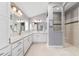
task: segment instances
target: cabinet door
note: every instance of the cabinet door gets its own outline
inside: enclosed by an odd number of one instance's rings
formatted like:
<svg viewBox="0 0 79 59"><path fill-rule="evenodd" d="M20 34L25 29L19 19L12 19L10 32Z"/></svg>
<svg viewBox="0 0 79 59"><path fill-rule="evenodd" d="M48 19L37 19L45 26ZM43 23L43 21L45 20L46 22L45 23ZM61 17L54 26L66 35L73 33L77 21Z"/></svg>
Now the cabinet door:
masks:
<svg viewBox="0 0 79 59"><path fill-rule="evenodd" d="M43 33L42 37L43 35L43 42L47 42L47 33Z"/></svg>
<svg viewBox="0 0 79 59"><path fill-rule="evenodd" d="M29 37L29 43L31 46L32 42L32 38L33 38L31 34Z"/></svg>
<svg viewBox="0 0 79 59"><path fill-rule="evenodd" d="M33 42L47 42L47 34L45 33L37 33L33 34Z"/></svg>
<svg viewBox="0 0 79 59"><path fill-rule="evenodd" d="M20 54L23 55L23 40L20 41L12 45L12 55L15 56L19 56Z"/></svg>
<svg viewBox="0 0 79 59"><path fill-rule="evenodd" d="M33 36L33 42L40 42L40 38L41 40L40 35L41 34L36 33L34 33Z"/></svg>
<svg viewBox="0 0 79 59"><path fill-rule="evenodd" d="M38 36L38 42L44 42L45 40L45 34L43 33L38 33L37 36L38 34L37 38Z"/></svg>
<svg viewBox="0 0 79 59"><path fill-rule="evenodd" d="M13 51L12 49L12 56L19 56L21 54L22 57L23 55L23 46L18 46L20 47L16 47Z"/></svg>
<svg viewBox="0 0 79 59"><path fill-rule="evenodd" d="M11 46L8 46L6 47L1 50L0 51L0 56L11 56Z"/></svg>
<svg viewBox="0 0 79 59"><path fill-rule="evenodd" d="M24 40L24 55L28 49L30 45L28 39L29 41L29 37L25 37Z"/></svg>

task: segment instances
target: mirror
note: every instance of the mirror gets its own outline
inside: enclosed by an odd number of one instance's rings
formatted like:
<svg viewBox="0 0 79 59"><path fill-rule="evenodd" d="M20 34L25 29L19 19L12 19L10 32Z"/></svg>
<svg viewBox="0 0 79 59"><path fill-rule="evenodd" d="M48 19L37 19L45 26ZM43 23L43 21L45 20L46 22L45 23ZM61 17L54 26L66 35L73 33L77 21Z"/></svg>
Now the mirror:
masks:
<svg viewBox="0 0 79 59"><path fill-rule="evenodd" d="M37 26L37 31L46 31L47 28L46 27L47 24L44 22L40 22L42 23L38 23Z"/></svg>
<svg viewBox="0 0 79 59"><path fill-rule="evenodd" d="M10 30L11 34L12 34L16 33L20 35L20 34L24 32L29 31L29 21L27 17L26 19L26 17L22 11L22 10L17 7L16 4L11 2L11 4L10 8L11 6L10 11Z"/></svg>
<svg viewBox="0 0 79 59"><path fill-rule="evenodd" d="M46 31L47 29L47 23L45 22L34 22L34 31Z"/></svg>
<svg viewBox="0 0 79 59"><path fill-rule="evenodd" d="M10 27L12 32L20 34L25 31L28 31L28 21L25 21L23 17L19 17L14 14L11 14Z"/></svg>

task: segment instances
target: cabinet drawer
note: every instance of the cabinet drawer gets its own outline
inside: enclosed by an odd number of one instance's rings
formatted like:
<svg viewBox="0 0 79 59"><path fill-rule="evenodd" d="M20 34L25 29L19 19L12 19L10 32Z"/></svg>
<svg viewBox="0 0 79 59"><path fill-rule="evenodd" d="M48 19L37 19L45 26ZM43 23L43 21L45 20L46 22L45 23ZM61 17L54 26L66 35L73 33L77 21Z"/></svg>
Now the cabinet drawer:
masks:
<svg viewBox="0 0 79 59"><path fill-rule="evenodd" d="M12 44L12 49L14 49L22 45L23 47L23 40L20 41L16 43Z"/></svg>
<svg viewBox="0 0 79 59"><path fill-rule="evenodd" d="M23 47L19 47L19 48L14 49L16 50L12 50L12 55L14 56L18 56L20 53L23 53ZM24 54L22 54L22 55L23 55Z"/></svg>
<svg viewBox="0 0 79 59"><path fill-rule="evenodd" d="M32 43L32 38L33 38L31 34L29 37L29 41L28 39L30 46Z"/></svg>
<svg viewBox="0 0 79 59"><path fill-rule="evenodd" d="M24 55L28 49L30 45L29 40L28 42L29 38L28 37L24 38Z"/></svg>
<svg viewBox="0 0 79 59"><path fill-rule="evenodd" d="M18 56L20 53L23 53L23 40L20 41L12 45L12 55L14 56ZM24 54L22 54L22 55L23 55Z"/></svg>
<svg viewBox="0 0 79 59"><path fill-rule="evenodd" d="M36 33L38 34L33 34L33 42L47 42L47 33Z"/></svg>
<svg viewBox="0 0 79 59"><path fill-rule="evenodd" d="M11 46L9 46L5 48L1 50L0 51L0 56L11 56Z"/></svg>

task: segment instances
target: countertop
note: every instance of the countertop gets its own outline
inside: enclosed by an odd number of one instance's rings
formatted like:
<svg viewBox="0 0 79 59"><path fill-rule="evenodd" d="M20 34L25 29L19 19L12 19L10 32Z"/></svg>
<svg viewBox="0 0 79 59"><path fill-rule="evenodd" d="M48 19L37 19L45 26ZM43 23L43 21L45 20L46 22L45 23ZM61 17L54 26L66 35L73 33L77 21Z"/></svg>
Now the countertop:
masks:
<svg viewBox="0 0 79 59"><path fill-rule="evenodd" d="M11 43L15 42L23 38L32 34L32 32L22 32L22 34L20 35L17 33L13 33L13 35L10 35L10 39Z"/></svg>
<svg viewBox="0 0 79 59"><path fill-rule="evenodd" d="M33 33L47 33L47 31L33 31Z"/></svg>
<svg viewBox="0 0 79 59"><path fill-rule="evenodd" d="M30 32L22 32L22 34L20 36L18 33L14 33L11 35L10 36L10 42L13 43L19 40L23 39L23 38L35 33L43 34L41 33L45 34L43 33L47 34L46 30L45 32L43 31L32 31Z"/></svg>

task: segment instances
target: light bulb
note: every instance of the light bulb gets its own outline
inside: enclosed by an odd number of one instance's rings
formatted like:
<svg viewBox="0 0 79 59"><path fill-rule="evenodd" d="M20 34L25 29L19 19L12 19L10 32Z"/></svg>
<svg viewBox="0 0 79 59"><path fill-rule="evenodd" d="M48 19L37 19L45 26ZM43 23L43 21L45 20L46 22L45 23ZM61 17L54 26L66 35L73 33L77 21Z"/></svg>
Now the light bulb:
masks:
<svg viewBox="0 0 79 59"><path fill-rule="evenodd" d="M57 7L56 9L58 10L61 9Z"/></svg>
<svg viewBox="0 0 79 59"><path fill-rule="evenodd" d="M17 12L16 11L16 7L13 7L13 11Z"/></svg>
<svg viewBox="0 0 79 59"><path fill-rule="evenodd" d="M18 13L21 17L22 16L22 12L19 10L18 9Z"/></svg>

